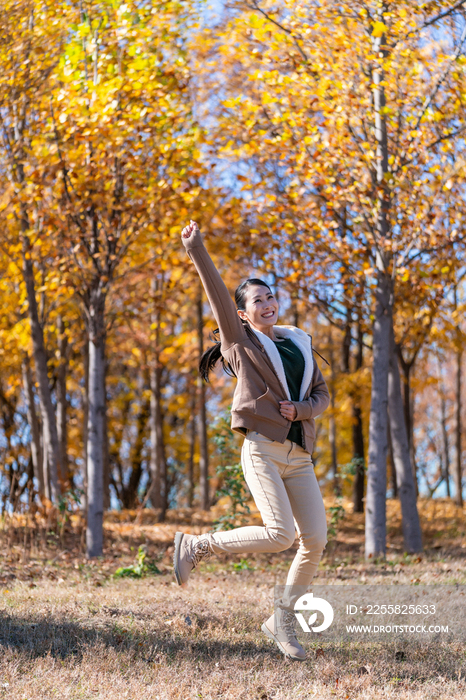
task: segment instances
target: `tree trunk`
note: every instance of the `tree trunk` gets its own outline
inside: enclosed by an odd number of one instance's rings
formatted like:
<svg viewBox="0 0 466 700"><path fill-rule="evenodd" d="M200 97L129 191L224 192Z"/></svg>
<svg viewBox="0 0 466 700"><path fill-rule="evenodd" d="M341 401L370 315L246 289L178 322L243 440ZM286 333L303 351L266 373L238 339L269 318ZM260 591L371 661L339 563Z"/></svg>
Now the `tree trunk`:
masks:
<svg viewBox="0 0 466 700"><path fill-rule="evenodd" d="M51 500L51 496L50 475L48 466L49 444L48 446L47 436L44 430L42 432L42 467L43 473L44 491L46 499Z"/></svg>
<svg viewBox="0 0 466 700"><path fill-rule="evenodd" d="M32 454L29 461L28 466L28 478L26 486L28 491L28 512L31 513L35 490L34 487L34 467L32 459Z"/></svg>
<svg viewBox="0 0 466 700"><path fill-rule="evenodd" d="M37 380L43 430L44 454L44 473L48 473L48 478L44 478L45 494L53 502L57 501L60 493L59 480L59 474L61 477L61 466L60 453L55 413L52 401L47 369L47 363L42 326L39 320L32 259L30 255L28 239L23 237L23 273L28 299L28 311L31 329L35 367Z"/></svg>
<svg viewBox="0 0 466 700"><path fill-rule="evenodd" d="M300 319L298 306L299 298L299 294L293 294L292 297L292 303L291 312L292 310L293 323L295 327L299 327Z"/></svg>
<svg viewBox="0 0 466 700"><path fill-rule="evenodd" d="M376 309L373 327L373 356L371 402L369 429L369 447L366 501L366 534L365 551L366 557L377 556L385 556L386 550L386 474L388 442L387 438L388 418L387 414L388 402L388 382L390 327L392 320L392 295L390 278L379 268L376 296Z"/></svg>
<svg viewBox="0 0 466 700"><path fill-rule="evenodd" d="M456 365L455 390L455 445L456 449L455 460L455 472L456 494L455 502L458 506L463 507L462 483L462 428L461 424L462 392L462 358L463 354L462 337L460 326L457 320L456 325L455 353ZM454 309L457 314L458 305L457 285L454 285Z"/></svg>
<svg viewBox="0 0 466 700"><path fill-rule="evenodd" d="M411 386L411 374L415 361L405 362L400 346L397 351L403 374L403 401L405 418L408 441L409 446L410 458L413 470L413 475L416 493L417 497L419 494L417 472L417 466L415 458L413 406Z"/></svg>
<svg viewBox="0 0 466 700"><path fill-rule="evenodd" d="M331 457L333 477L333 489L336 496L341 496L341 491L339 481L338 469L337 452L336 424L335 413L336 408L335 393L335 370L334 363L333 340L332 334L330 329L328 337L329 351L331 371L330 392L330 403L329 426L329 435L331 451Z"/></svg>
<svg viewBox="0 0 466 700"><path fill-rule="evenodd" d="M109 444L109 461L111 468L109 471L110 482L113 486L118 500L124 505L124 493L125 487L122 461L124 458L122 454L122 444L126 443L125 436L129 422L131 405L132 401L129 391L125 396L121 408L121 420L113 425L111 447ZM126 367L123 365L122 372L126 372Z"/></svg>
<svg viewBox="0 0 466 700"><path fill-rule="evenodd" d="M356 461L356 470L353 483L353 512L364 512L364 488L365 466L365 454L362 415L362 411L360 405L360 397L353 397L352 403L353 423L352 433L353 435L353 457ZM363 336L361 316L361 310L358 314L357 338L356 371L360 370L363 365Z"/></svg>
<svg viewBox="0 0 466 700"><path fill-rule="evenodd" d="M410 456L403 402L401 391L400 377L393 331L392 327L390 342L389 402L389 411L390 429L398 490L402 513L402 523L405 549L409 553L419 552L423 551L421 530L416 501L416 493Z"/></svg>
<svg viewBox="0 0 466 700"><path fill-rule="evenodd" d="M42 326L39 317L35 286L34 271L29 238L30 222L26 204L22 202L20 223L21 231L22 257L22 270L28 302L28 312L30 323L35 369L38 385L38 391L43 432L43 454L44 488L46 497L53 502L57 502L60 492L59 479L61 475L60 454L54 408L52 402L47 367L47 360ZM16 112L14 119L14 134L13 165L10 172L12 178L23 187L25 180L24 163L27 158L24 149L24 129L27 122L25 118L29 107L29 99L26 95L22 102L23 118L19 119ZM27 56L31 55L26 51Z"/></svg>
<svg viewBox="0 0 466 700"><path fill-rule="evenodd" d="M446 406L446 402L442 386L441 391L441 420L442 432L443 454L443 475L446 485L447 497L451 498L450 481L450 453L448 431L447 427Z"/></svg>
<svg viewBox="0 0 466 700"><path fill-rule="evenodd" d="M189 428L189 451L188 474L188 493L187 498L188 504L188 508L192 508L193 504L194 490L194 461L196 432L196 417L195 413L196 409L196 386L194 383L191 387L190 415Z"/></svg>
<svg viewBox="0 0 466 700"><path fill-rule="evenodd" d="M168 505L167 482L167 474L163 428L163 415L161 401L161 379L162 369L159 358L160 350L160 333L159 329L160 319L160 311L156 304L157 280L153 279L152 284L152 290L154 297L154 310L151 316L151 324L155 329L155 336L153 348L153 358L150 370L150 386L151 390L150 409L150 437L151 441L150 458L150 470L151 476L150 499L152 506L160 510L159 521L164 522Z"/></svg>
<svg viewBox="0 0 466 700"><path fill-rule="evenodd" d="M161 405L161 375L162 369L159 362L159 352L154 352L154 362L150 372L151 398L150 406L151 448L150 466L152 482L150 499L153 507L161 509L159 517L160 522L164 521L168 504L166 462L163 429L163 415Z"/></svg>
<svg viewBox="0 0 466 700"><path fill-rule="evenodd" d="M390 335L392 326L393 294L390 270L390 255L386 253L383 247L389 236L389 205L385 175L389 173L388 162L388 145L385 115L385 94L383 84L384 75L382 67L378 64L372 73L375 132L377 143L376 165L378 206L376 232L377 241L376 256L377 284L375 294L375 316L373 324L373 353L368 466L366 500L365 557L386 556L386 487L388 407L388 384ZM374 61L382 61L387 52L381 48L386 44L386 37L383 35L374 39ZM383 2L377 13L377 19L382 20L387 6Z"/></svg>
<svg viewBox="0 0 466 700"><path fill-rule="evenodd" d="M393 493L393 498L397 499L398 495L398 487L396 475L396 471L393 453L393 445L391 435L390 426L389 424L388 435L389 454L390 474L390 483Z"/></svg>
<svg viewBox="0 0 466 700"><path fill-rule="evenodd" d="M59 315L57 324L58 334L58 344L59 362L57 376L57 389L56 393L57 399L57 431L60 451L61 479L63 486L68 482L67 453L67 432L66 411L67 407L66 386L67 364L67 348L68 340L65 333L63 319Z"/></svg>
<svg viewBox="0 0 466 700"><path fill-rule="evenodd" d="M157 359L157 354L155 350L153 364L150 371L151 398L150 407L150 417L149 421L150 425L150 473L151 477L150 500L153 508L157 509L161 508L161 485L160 462L159 460L160 452L158 441L158 398L159 394L158 387L158 374L156 365Z"/></svg>
<svg viewBox="0 0 466 700"><path fill-rule="evenodd" d="M31 432L31 453L34 475L38 483L38 491L40 498L45 495L44 485L43 464L39 422L37 416L34 400L33 384L29 358L28 353L24 353L22 361L22 367L23 383L28 420Z"/></svg>
<svg viewBox="0 0 466 700"><path fill-rule="evenodd" d="M458 506L463 507L462 482L462 438L461 415L461 401L462 379L462 357L463 353L462 349L457 349L456 354L456 360L455 403L455 412L456 416L455 427L456 449L455 469L456 495L455 501Z"/></svg>
<svg viewBox="0 0 466 700"><path fill-rule="evenodd" d="M103 505L104 511L108 510L111 504L110 493L110 467L109 444L108 429L107 406L106 378L107 376L107 361L105 355L105 344L103 344L102 350L104 354L102 361L104 369L104 421L103 428L104 432L103 437Z"/></svg>
<svg viewBox="0 0 466 700"><path fill-rule="evenodd" d="M362 418L362 412L360 406L360 398L355 391L351 396L352 408L352 420L353 462L356 466L353 483L353 512L364 512L364 444ZM351 371L351 349L353 316L351 306L347 305L346 316L345 330L342 347L342 370L349 374ZM356 372L363 366L363 338L361 318L361 310L358 314L357 331L357 350L355 368Z"/></svg>
<svg viewBox="0 0 466 700"><path fill-rule="evenodd" d="M88 311L89 339L89 399L88 422L88 498L86 544L88 558L100 556L103 550L103 480L104 434L105 390L105 369L104 365L105 333L104 321L105 317L105 297L98 291L92 290L90 303Z"/></svg>
<svg viewBox="0 0 466 700"><path fill-rule="evenodd" d="M352 316L352 312L349 304L346 309L346 314L345 329L342 346L342 371L348 374L351 370L350 362L351 354L352 330L353 321ZM345 295L349 294L349 290L345 290Z"/></svg>
<svg viewBox="0 0 466 700"><path fill-rule="evenodd" d="M200 507L204 510L208 510L210 506L208 474L209 459L207 437L207 420L206 409L205 386L203 381L199 376L198 380L199 394L199 437L200 459L199 463L200 493ZM198 350L199 360L204 352L203 337L203 326L202 291L200 291L197 302Z"/></svg>
<svg viewBox="0 0 466 700"><path fill-rule="evenodd" d="M353 424L352 428L353 438L353 459L356 460L356 468L353 483L353 512L364 513L364 483L365 465L364 450L363 429L361 408L353 403L352 411L353 415Z"/></svg>
<svg viewBox="0 0 466 700"><path fill-rule="evenodd" d="M83 409L83 422L82 426L83 434L83 466L82 481L83 485L82 508L83 514L87 521L87 499L88 477L87 464L88 466L88 430L89 408L89 340L87 334L86 336L83 348L83 366L84 382L82 403Z"/></svg>
<svg viewBox="0 0 466 700"><path fill-rule="evenodd" d="M130 454L131 472L127 488L123 491L124 503L124 507L131 509L137 507L138 489L142 474L142 470L144 439L147 421L150 413L150 399L145 399L141 406L136 420L137 428L137 435Z"/></svg>

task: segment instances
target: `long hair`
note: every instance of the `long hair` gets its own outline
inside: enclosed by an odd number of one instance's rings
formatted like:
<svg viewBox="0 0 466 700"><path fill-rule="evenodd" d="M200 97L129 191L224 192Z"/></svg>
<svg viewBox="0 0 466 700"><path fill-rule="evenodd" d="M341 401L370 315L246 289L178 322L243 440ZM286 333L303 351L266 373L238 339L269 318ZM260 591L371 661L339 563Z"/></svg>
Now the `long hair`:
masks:
<svg viewBox="0 0 466 700"><path fill-rule="evenodd" d="M207 349L200 358L199 367L199 372L204 381L209 382L209 372L214 369L218 361L221 360L224 371L230 376L236 376L232 367L222 356L220 348L219 330L218 328L213 331L213 337L215 344ZM245 310L245 299L247 288L252 285L260 285L266 287L270 290L269 285L260 279L254 278L249 278L240 284L235 291L235 302L238 310ZM240 319L248 332L250 327L247 321Z"/></svg>

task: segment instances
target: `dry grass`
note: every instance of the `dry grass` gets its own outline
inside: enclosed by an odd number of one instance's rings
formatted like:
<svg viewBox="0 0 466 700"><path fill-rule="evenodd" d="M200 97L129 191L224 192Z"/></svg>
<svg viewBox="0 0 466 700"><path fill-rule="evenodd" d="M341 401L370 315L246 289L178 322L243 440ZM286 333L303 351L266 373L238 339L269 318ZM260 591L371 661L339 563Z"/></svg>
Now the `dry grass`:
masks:
<svg viewBox="0 0 466 700"><path fill-rule="evenodd" d="M106 555L97 562L87 563L81 553L81 535L79 522L60 537L29 529L26 537L21 522L3 532L4 561L0 577L0 699L81 698L239 699L326 698L402 699L461 698L466 696L466 651L460 643L397 646L393 643L326 644L299 636L309 653L306 662L287 661L259 629L273 610L273 584L284 583L287 569L294 554L293 549L274 555L221 556L201 565L184 588L175 585L171 567L172 543L176 529L194 532L210 530L209 514L197 514L194 523L190 511L170 515L167 524L157 525L149 512L140 525L127 521L137 514L111 515L106 519ZM466 583L465 558L465 518L453 505L444 500L435 504L420 503L427 552L421 557L403 557L397 503L388 503L390 545L387 562L366 563L362 557L363 517L348 514L338 534L336 544L322 561L315 583L374 583L451 582ZM138 544L145 543L149 555L156 562L162 574L137 580L112 578L112 573L121 565L133 562ZM246 560L250 569L241 569L241 560Z"/></svg>

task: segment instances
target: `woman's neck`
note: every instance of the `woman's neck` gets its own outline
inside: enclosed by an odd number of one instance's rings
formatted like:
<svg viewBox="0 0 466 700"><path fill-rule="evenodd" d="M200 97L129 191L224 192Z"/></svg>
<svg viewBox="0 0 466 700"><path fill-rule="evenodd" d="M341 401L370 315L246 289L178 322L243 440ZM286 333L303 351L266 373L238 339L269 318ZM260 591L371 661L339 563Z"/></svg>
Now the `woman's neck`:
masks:
<svg viewBox="0 0 466 700"><path fill-rule="evenodd" d="M273 326L268 326L260 327L249 324L252 326L253 330L257 330L263 333L269 337L272 341L276 341L280 339L275 335Z"/></svg>

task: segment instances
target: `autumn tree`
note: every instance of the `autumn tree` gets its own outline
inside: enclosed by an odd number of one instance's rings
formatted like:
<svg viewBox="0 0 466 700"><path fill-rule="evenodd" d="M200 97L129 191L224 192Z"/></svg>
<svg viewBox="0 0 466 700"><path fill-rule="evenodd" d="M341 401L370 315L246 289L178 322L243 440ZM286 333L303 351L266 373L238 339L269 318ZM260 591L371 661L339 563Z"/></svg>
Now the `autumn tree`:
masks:
<svg viewBox="0 0 466 700"><path fill-rule="evenodd" d="M400 385L395 365L390 360L400 278L411 273L419 258L424 261L449 249L453 252L461 240L462 205L450 209L453 190L462 183L462 168L449 157L463 129L462 70L464 31L461 10L463 3L441 2L418 7L402 2L326 2L298 4L291 1L278 8L267 3L236 4L228 11L200 57L215 60L216 71L232 76L216 99L219 126L215 141L226 162L243 163L249 176L242 187L251 194L248 203L259 210L257 230L266 221L272 247L293 240L312 270L336 277L340 267L357 277L364 276L372 293L372 385L366 506L366 556L385 555L385 514L387 431L389 416L396 445L395 460L402 504L405 545L408 551L419 551L422 546ZM282 177L281 191L268 186L278 171ZM434 33L441 25L444 43L435 42ZM393 385L389 400L389 374Z"/></svg>
<svg viewBox="0 0 466 700"><path fill-rule="evenodd" d="M55 3L39 3L32 0L10 2L3 5L0 26L0 74L0 126L2 141L0 155L3 171L8 177L7 192L3 203L6 225L6 244L13 247L13 254L22 253L22 273L27 294L29 318L35 367L38 380L41 416L43 426L44 452L47 476L44 480L45 494L55 502L58 498L62 476L58 432L48 376L46 351L38 306L34 246L37 253L42 237L42 221L38 212L37 195L30 177L37 167L37 159L34 150L35 140L45 128L44 101L49 99L52 72L57 66L65 38L66 19L69 7L65 5L57 7Z"/></svg>

